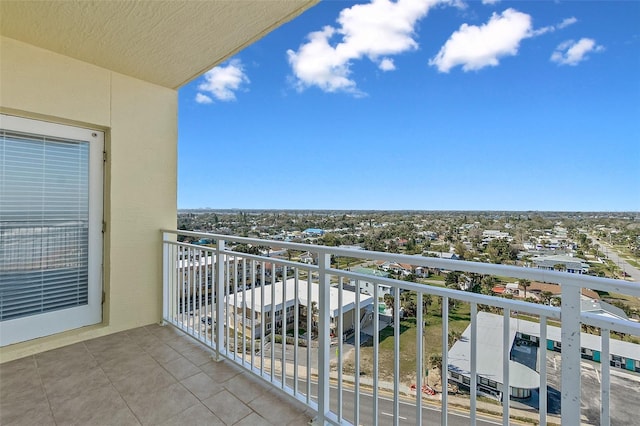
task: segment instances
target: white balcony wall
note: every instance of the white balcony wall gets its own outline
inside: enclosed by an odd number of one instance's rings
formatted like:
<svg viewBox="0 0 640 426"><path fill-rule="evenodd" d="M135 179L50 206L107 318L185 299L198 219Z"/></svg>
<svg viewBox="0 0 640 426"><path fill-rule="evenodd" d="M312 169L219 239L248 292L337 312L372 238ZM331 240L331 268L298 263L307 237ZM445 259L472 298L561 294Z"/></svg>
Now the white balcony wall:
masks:
<svg viewBox="0 0 640 426"><path fill-rule="evenodd" d="M108 159L105 168L105 200L104 215L106 224L104 259L104 287L103 324L5 347L0 354L1 362L83 340L159 321L162 307L161 270L161 240L157 228L175 228L177 199L177 92L8 38L0 37L0 111L8 114L102 130L106 132L106 148Z"/></svg>

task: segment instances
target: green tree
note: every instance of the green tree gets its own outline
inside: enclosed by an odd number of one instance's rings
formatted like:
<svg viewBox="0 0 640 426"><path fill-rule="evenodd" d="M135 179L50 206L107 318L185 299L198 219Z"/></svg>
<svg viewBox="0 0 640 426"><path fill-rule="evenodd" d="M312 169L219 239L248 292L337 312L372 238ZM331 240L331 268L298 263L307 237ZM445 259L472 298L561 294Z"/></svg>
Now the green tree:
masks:
<svg viewBox="0 0 640 426"><path fill-rule="evenodd" d="M442 354L433 353L429 355L429 365L433 368L440 370L442 369Z"/></svg>
<svg viewBox="0 0 640 426"><path fill-rule="evenodd" d="M395 299L393 295L389 294L385 294L384 297L384 302L387 308L391 310L391 317L394 318L394 305Z"/></svg>
<svg viewBox="0 0 640 426"><path fill-rule="evenodd" d="M462 334L458 331L452 330L448 332L448 341L449 347L450 347L461 338Z"/></svg>
<svg viewBox="0 0 640 426"><path fill-rule="evenodd" d="M448 273L447 273L445 277L445 285L448 287L453 287L458 288L460 278L462 274L460 272L456 271L452 271Z"/></svg>
<svg viewBox="0 0 640 426"><path fill-rule="evenodd" d="M546 305L550 305L553 303L551 303L554 297L554 295L552 292L548 291L542 291L540 297L541 302Z"/></svg>
<svg viewBox="0 0 640 426"><path fill-rule="evenodd" d="M519 285L523 287L524 291L524 297L526 300L527 294L527 288L531 286L531 281L526 279L522 279L519 281Z"/></svg>
<svg viewBox="0 0 640 426"><path fill-rule="evenodd" d="M467 259L468 255L468 251L465 245L461 242L457 242L455 245L455 252L458 256L459 258L463 260Z"/></svg>

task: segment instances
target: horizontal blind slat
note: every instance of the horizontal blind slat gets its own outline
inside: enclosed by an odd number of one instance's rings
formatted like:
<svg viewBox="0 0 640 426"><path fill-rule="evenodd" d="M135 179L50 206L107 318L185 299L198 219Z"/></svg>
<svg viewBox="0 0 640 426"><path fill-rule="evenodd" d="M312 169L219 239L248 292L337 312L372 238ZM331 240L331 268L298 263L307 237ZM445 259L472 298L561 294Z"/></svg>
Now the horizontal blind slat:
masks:
<svg viewBox="0 0 640 426"><path fill-rule="evenodd" d="M88 225L89 143L81 141L74 141L16 132L0 131L0 321L86 304L88 299Z"/></svg>

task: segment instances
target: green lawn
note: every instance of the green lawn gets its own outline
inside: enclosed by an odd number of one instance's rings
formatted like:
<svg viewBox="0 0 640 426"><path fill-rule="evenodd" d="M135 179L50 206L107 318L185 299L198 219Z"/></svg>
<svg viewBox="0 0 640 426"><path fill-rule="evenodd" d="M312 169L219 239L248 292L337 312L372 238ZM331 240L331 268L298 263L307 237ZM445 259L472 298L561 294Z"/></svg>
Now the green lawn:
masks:
<svg viewBox="0 0 640 426"><path fill-rule="evenodd" d="M407 383L415 381L417 353L417 329L415 317L400 321L400 380ZM434 301L430 306L425 317L427 325L424 329L423 354L423 362L424 368L429 367L425 364L431 354L442 354L442 318L440 314L440 306L434 297ZM379 369L378 368L380 380L392 380L394 368L394 347L395 339L393 326L389 326L380 332ZM450 309L449 320L449 330L462 333L470 322L470 308L468 304L459 302L456 307ZM371 376L373 369L373 348L372 344L361 348L361 371L368 376ZM346 363L347 370L354 365Z"/></svg>

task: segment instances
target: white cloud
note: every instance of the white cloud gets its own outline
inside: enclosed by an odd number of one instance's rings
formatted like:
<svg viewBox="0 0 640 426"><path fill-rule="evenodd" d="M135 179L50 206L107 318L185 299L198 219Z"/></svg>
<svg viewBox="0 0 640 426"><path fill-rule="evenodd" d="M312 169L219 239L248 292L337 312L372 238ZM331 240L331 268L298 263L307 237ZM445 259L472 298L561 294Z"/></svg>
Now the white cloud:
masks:
<svg viewBox="0 0 640 426"><path fill-rule="evenodd" d="M562 29L577 22L577 18L573 17L572 17L564 19L559 25L558 23L557 27L558 29Z"/></svg>
<svg viewBox="0 0 640 426"><path fill-rule="evenodd" d="M396 67L388 56L418 49L418 44L414 38L415 24L425 16L435 4L444 3L461 7L459 0L373 0L367 4L359 4L342 10L338 18L336 27L325 26L322 30L310 33L307 37L307 42L300 45L297 51L287 50L288 60L294 75L294 84L299 91L315 85L325 92L345 92L363 96L352 76L351 66L354 61L365 57L378 64L381 69L387 71ZM334 36L338 41L332 43Z"/></svg>
<svg viewBox="0 0 640 426"><path fill-rule="evenodd" d="M383 71L391 71L396 69L393 59L387 58L385 58L381 60L379 64L379 68Z"/></svg>
<svg viewBox="0 0 640 426"><path fill-rule="evenodd" d="M464 24L455 32L451 36L440 50L438 54L430 60L429 64L437 67L440 72L447 72L455 66L462 65L463 71L477 70L489 66L498 66L500 57L517 55L520 41L532 35L531 17L527 14L509 8L500 14L493 13L490 19L486 24L479 26Z"/></svg>
<svg viewBox="0 0 640 426"><path fill-rule="evenodd" d="M587 59L587 54L591 52L600 52L604 50L604 47L596 44L595 40L588 38L582 38L577 42L570 40L566 41L557 46L550 59L560 65L570 65L574 66Z"/></svg>
<svg viewBox="0 0 640 426"><path fill-rule="evenodd" d="M554 25L543 27L532 31L532 36L538 36L546 33L565 28L577 22L577 20L574 16L569 18L565 18L561 23Z"/></svg>
<svg viewBox="0 0 640 426"><path fill-rule="evenodd" d="M501 0L482 0L482 4L488 5L492 5L497 3Z"/></svg>
<svg viewBox="0 0 640 426"><path fill-rule="evenodd" d="M236 99L235 92L241 89L242 85L250 81L244 72L244 68L240 59L233 59L226 65L218 66L206 72L203 77L204 81L198 87L199 91L207 93L197 93L196 100L198 103L198 97L204 103L208 103L205 98L212 102L212 98L222 101L232 101Z"/></svg>
<svg viewBox="0 0 640 426"><path fill-rule="evenodd" d="M213 102L213 100L208 96L201 93L197 93L195 99L196 102L202 104L209 104Z"/></svg>

